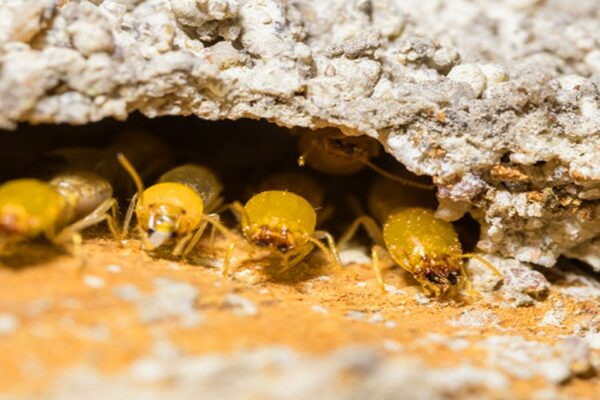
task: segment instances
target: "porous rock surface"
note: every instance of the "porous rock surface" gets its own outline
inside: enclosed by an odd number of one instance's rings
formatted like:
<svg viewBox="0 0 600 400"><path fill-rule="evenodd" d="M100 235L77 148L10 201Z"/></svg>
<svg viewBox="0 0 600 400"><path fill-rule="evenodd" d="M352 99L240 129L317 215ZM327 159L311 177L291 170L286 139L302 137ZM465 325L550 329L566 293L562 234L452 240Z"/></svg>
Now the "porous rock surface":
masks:
<svg viewBox="0 0 600 400"><path fill-rule="evenodd" d="M600 164L598 158L600 123L600 11L595 0L506 0L502 1L382 0L95 0L0 0L0 125L13 129L18 122L82 124L108 117L123 119L136 110L148 116L192 114L204 119L264 118L280 125L316 128L335 125L348 134L366 134L379 139L386 149L413 172L432 176L438 187L439 216L452 221L470 211L482 224L481 251L549 267L564 253L590 261L598 257L599 247L592 242L599 233Z"/></svg>

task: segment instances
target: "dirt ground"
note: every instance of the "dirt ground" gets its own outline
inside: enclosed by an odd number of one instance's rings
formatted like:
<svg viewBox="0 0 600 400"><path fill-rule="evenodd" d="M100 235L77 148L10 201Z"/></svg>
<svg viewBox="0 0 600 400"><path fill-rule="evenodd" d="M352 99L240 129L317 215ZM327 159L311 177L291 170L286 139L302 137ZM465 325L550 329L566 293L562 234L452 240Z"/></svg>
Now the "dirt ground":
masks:
<svg viewBox="0 0 600 400"><path fill-rule="evenodd" d="M0 393L17 395L40 393L64 371L79 364L89 364L107 374L117 374L151 351L157 330L187 354L229 353L275 345L287 346L300 352L316 356L350 345L363 345L379 349L385 354L400 353L423 360L428 367L488 366L489 358L478 344L495 335L511 335L553 345L563 336L572 335L575 324L598 314L598 302L574 299L561 293L554 284L547 298L529 307L513 307L498 299L475 299L465 302L427 300L422 296L415 282L397 269L388 270L384 275L390 291L380 295L368 265L352 264L339 271L316 267L323 260L316 256L297 269L281 276L252 263L238 269L228 278L221 276L217 267L200 266L206 263L197 257L188 263L150 256L139 249L139 242L132 240L120 247L107 239L91 239L84 244L85 264L82 268L75 259L44 244L21 245L14 255L3 256L0 271L0 351ZM523 398L550 385L567 398L598 398L600 379L590 371L553 386L539 376L523 379L511 377L511 390ZM158 279L183 284L181 291L173 289L173 304L164 304L164 298L149 304L142 301L153 293ZM561 324L539 324L558 302L566 312ZM191 304L177 304L177 295L191 289ZM464 341L464 346L453 346L438 337ZM470 315L482 317L470 323L464 319Z"/></svg>

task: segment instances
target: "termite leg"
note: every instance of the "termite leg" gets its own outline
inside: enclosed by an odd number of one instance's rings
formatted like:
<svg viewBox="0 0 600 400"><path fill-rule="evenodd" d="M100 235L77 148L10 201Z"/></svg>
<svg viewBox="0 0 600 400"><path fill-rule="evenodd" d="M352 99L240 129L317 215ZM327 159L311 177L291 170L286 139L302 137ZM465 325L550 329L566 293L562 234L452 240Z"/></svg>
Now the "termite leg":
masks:
<svg viewBox="0 0 600 400"><path fill-rule="evenodd" d="M113 208L116 208L116 201L113 197L102 202L98 207L85 217L64 228L55 236L51 239L54 243L61 244L71 239L75 233L77 233L89 227L106 220L111 233L116 240L120 239L116 222L108 211ZM113 214L115 214L116 210L113 210Z"/></svg>
<svg viewBox="0 0 600 400"><path fill-rule="evenodd" d="M216 238L215 236L216 230L214 226L215 225L211 225L210 240L210 246L211 252L214 256L215 252L215 242ZM214 218L218 221L220 221L220 218L218 214L210 214L210 216Z"/></svg>
<svg viewBox="0 0 600 400"><path fill-rule="evenodd" d="M465 265L461 265L460 267L461 273L465 278L466 291L469 296L475 297L480 296L480 294L472 288L472 285L468 275L464 266Z"/></svg>
<svg viewBox="0 0 600 400"><path fill-rule="evenodd" d="M71 239L73 247L72 251L74 256L78 262L80 268L82 268L85 264L85 258L83 252L82 246L83 240L81 234L78 232L76 232L72 234L72 238Z"/></svg>
<svg viewBox="0 0 600 400"><path fill-rule="evenodd" d="M132 198L129 205L124 222L121 235L124 240L127 236L129 232L129 227L131 223L133 216L136 204L137 204L137 196L138 198L137 192Z"/></svg>
<svg viewBox="0 0 600 400"><path fill-rule="evenodd" d="M173 252L173 254L177 256L180 255L184 258L193 250L204 232L208 223L207 221L202 221L194 233L191 237L190 240L185 242L181 247L179 253ZM179 248L179 242L177 246Z"/></svg>
<svg viewBox="0 0 600 400"><path fill-rule="evenodd" d="M172 255L176 257L181 256L182 258L186 257L182 254L184 252L184 248L188 248L186 246L190 241L193 237L195 233L191 232L185 235L177 241L171 253Z"/></svg>
<svg viewBox="0 0 600 400"><path fill-rule="evenodd" d="M385 288L384 281L382 275L379 254L380 251L385 251L381 246L373 245L371 251L372 262L371 265L373 270L381 293L385 293Z"/></svg>
<svg viewBox="0 0 600 400"><path fill-rule="evenodd" d="M217 230L227 238L231 241L227 252L224 261L223 273L224 275L228 274L229 268L229 264L230 260L235 244L238 239L238 237L234 234L220 222L220 220L210 215L203 215L202 219L208 223L211 224L212 228Z"/></svg>
<svg viewBox="0 0 600 400"><path fill-rule="evenodd" d="M231 230L226 227L221 223L219 219L215 218L211 215L204 215L203 214L202 219L203 220L210 224L215 228L222 234L229 239L234 241L238 239L236 235L231 232Z"/></svg>
<svg viewBox="0 0 600 400"><path fill-rule="evenodd" d="M383 237L382 233L379 227L373 218L367 215L363 215L354 220L352 224L347 229L338 242L338 248L341 248L347 244L355 235L360 226L363 226L375 244L380 245L380 246L384 244Z"/></svg>
<svg viewBox="0 0 600 400"><path fill-rule="evenodd" d="M288 268L291 268L297 265L304 260L313 249L314 248L312 245L308 245L290 260Z"/></svg>
<svg viewBox="0 0 600 400"><path fill-rule="evenodd" d="M228 276L229 274L231 259L235 246L235 242L231 242L228 247L227 251L224 258L223 264L222 275L224 276Z"/></svg>
<svg viewBox="0 0 600 400"><path fill-rule="evenodd" d="M329 249L329 251L335 261L336 266L338 270L341 268L341 261L337 249L334 238L328 232L319 230L313 233L313 237L319 240L326 239Z"/></svg>
<svg viewBox="0 0 600 400"><path fill-rule="evenodd" d="M330 262L336 265L336 268L340 269L341 266L337 252L332 250L331 246L335 246L335 242L334 244L333 239L328 233L326 234L330 237L326 240L330 241L329 248L324 245L321 241L314 237L306 234L306 239L310 242L317 246L322 252L326 254Z"/></svg>
<svg viewBox="0 0 600 400"><path fill-rule="evenodd" d="M244 219L249 220L245 207L239 202L235 201L225 206L225 209L230 210L235 217L240 225ZM252 259L255 254L255 246L250 246L249 254Z"/></svg>
<svg viewBox="0 0 600 400"><path fill-rule="evenodd" d="M239 202L235 201L235 202L229 204L225 206L223 206L224 208L230 210L234 215L240 224L242 220L242 219L246 218L247 220L247 214L245 209L243 205Z"/></svg>
<svg viewBox="0 0 600 400"><path fill-rule="evenodd" d="M283 268L278 273L283 274L297 265L312 251L314 247L312 244L309 244L303 248L298 250L297 254L289 254L285 255L282 259L283 263ZM289 260L291 256L291 261Z"/></svg>

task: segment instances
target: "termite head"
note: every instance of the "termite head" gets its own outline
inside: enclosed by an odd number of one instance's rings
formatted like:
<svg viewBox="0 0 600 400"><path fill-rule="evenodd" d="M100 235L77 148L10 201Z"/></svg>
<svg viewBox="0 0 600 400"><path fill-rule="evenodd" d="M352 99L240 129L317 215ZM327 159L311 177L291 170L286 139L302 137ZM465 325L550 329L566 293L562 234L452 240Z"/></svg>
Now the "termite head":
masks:
<svg viewBox="0 0 600 400"><path fill-rule="evenodd" d="M197 227L201 220L203 209L202 199L190 188L182 184L171 182L166 182L154 185L145 190L141 199L137 201L136 210L139 226L143 232L145 247L149 250L155 249L169 242L190 232Z"/></svg>
<svg viewBox="0 0 600 400"><path fill-rule="evenodd" d="M284 226L282 227L275 227L264 225L260 226L249 226L245 232L247 237L252 244L260 248L269 248L270 251L277 252L283 255L293 252L296 248L296 244L295 235Z"/></svg>
<svg viewBox="0 0 600 400"><path fill-rule="evenodd" d="M413 276L421 283L423 287L427 288L437 296L454 296L467 286L468 279L462 272L462 260L455 258L444 258L440 259L426 259L422 260L422 265L414 269Z"/></svg>
<svg viewBox="0 0 600 400"><path fill-rule="evenodd" d="M146 223L141 224L147 235L147 241L151 246L152 248L156 248L176 237L177 233L180 229L180 222L185 213L185 211L177 207L161 204L153 204L148 207L148 217Z"/></svg>
<svg viewBox="0 0 600 400"><path fill-rule="evenodd" d="M299 195L285 191L274 190L262 192L252 197L245 205L242 220L242 226L245 237L254 245L261 248L265 248L280 255L284 256L304 247L307 243L307 237L313 233L316 225L316 214L309 202Z"/></svg>
<svg viewBox="0 0 600 400"><path fill-rule="evenodd" d="M349 136L345 135L340 131L334 128L327 128L314 131L305 131L301 136L299 142L299 150L301 154L298 162L302 165L305 163L317 170L324 173L338 175L343 175L352 174L365 167L367 161L379 154L379 145L375 140L365 136Z"/></svg>
<svg viewBox="0 0 600 400"><path fill-rule="evenodd" d="M183 184L175 182L162 182L145 189L139 175L123 153L119 153L117 157L120 163L130 175L135 183L138 191L135 209L139 227L142 232L144 245L147 250L155 249L177 237L188 234L198 227L201 222L204 210L204 204L202 198L191 188Z"/></svg>
<svg viewBox="0 0 600 400"><path fill-rule="evenodd" d="M16 240L28 237L33 237L43 232L48 232L57 222L63 209L64 201L62 197L46 183L33 179L18 179L7 182L0 186L0 237L4 240Z"/></svg>
<svg viewBox="0 0 600 400"><path fill-rule="evenodd" d="M32 230L36 230L40 223L39 219L29 215L23 206L16 204L12 204L3 204L0 208L0 237L4 238L19 237L24 236Z"/></svg>

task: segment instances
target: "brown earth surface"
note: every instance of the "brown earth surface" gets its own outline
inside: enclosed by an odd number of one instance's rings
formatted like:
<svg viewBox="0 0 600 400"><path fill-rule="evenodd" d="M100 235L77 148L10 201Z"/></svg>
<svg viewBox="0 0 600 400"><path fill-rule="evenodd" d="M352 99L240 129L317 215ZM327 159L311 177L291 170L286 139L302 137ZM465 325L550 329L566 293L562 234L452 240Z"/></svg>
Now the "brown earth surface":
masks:
<svg viewBox="0 0 600 400"><path fill-rule="evenodd" d="M151 351L157 329L188 354L226 353L276 345L288 346L300 352L317 356L348 345L364 345L376 348L387 354L400 352L422 360L430 367L454 367L468 363L477 367L486 365L487 356L477 344L489 336L510 334L544 343L556 343L561 335L572 335L572 327L580 321L598 314L598 305L590 301L576 301L557 291L555 283L547 297L533 306L516 308L497 300L472 299L465 302L427 300L419 294L419 288L411 278L397 269L385 272L385 282L401 290L383 295L379 293L368 265L352 264L339 271L317 267L323 260L315 255L298 268L283 275L264 270L255 263L247 263L228 278L221 276L217 267L201 267L204 262L197 257L192 264L150 256L139 249L139 242L132 240L121 247L106 239L91 239L84 244L85 262L83 268L73 257L43 244L20 245L13 255L4 255L0 272L0 313L13 315L20 322L12 331L0 336L0 393L35 393L47 387L61 372L79 364L90 364L107 374L118 374L133 362ZM176 317L148 322L140 318L137 303L118 295L118 288L132 287L142 294L153 292L153 281L157 276L188 283L197 288L199 295L193 306L202 316L201 322L184 324ZM576 377L556 387L562 395L575 398L598 398L600 378L588 375ZM526 380L511 378L512 390L524 398L535 391L549 385L541 376ZM461 327L454 322L467 313L491 311L495 317L490 323ZM567 314L561 326L539 325L544 315L561 301ZM469 345L459 349L426 339L433 334L468 340ZM240 296L252 305L249 310L234 313L226 298L232 294Z"/></svg>

